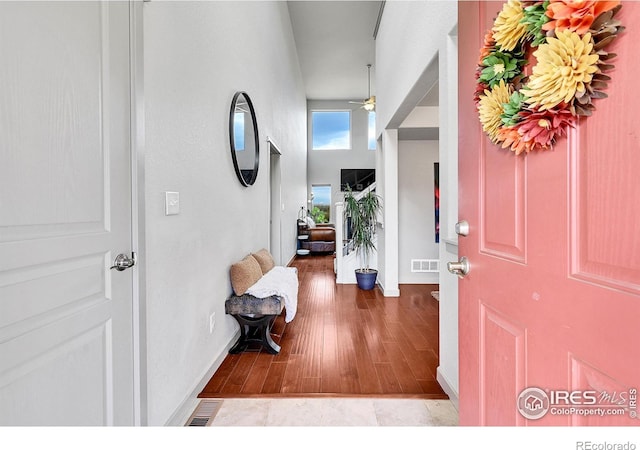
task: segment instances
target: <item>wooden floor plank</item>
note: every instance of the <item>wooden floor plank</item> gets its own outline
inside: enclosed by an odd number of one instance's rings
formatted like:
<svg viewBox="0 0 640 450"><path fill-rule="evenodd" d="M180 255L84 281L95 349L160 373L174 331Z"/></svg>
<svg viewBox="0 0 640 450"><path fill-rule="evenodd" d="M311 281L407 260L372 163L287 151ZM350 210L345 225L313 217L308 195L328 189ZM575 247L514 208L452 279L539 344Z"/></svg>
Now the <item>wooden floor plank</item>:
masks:
<svg viewBox="0 0 640 450"><path fill-rule="evenodd" d="M338 371L338 340L335 314L332 307L330 311L325 314L322 347L323 349L321 367L321 383L320 392L325 393L336 393L340 392L340 377Z"/></svg>
<svg viewBox="0 0 640 450"><path fill-rule="evenodd" d="M278 317L272 326L272 338L282 347L278 356L261 351L247 352L237 355L228 355L198 397L293 397L302 395L332 397L358 396L444 399L448 398L435 379L438 363L438 303L429 293L438 289L438 285L400 285L400 297L384 297L378 288L366 292L353 285L336 285L332 255L312 255L296 258L291 265L298 268L299 290L297 315L291 323L285 323L284 314Z"/></svg>
<svg viewBox="0 0 640 450"><path fill-rule="evenodd" d="M385 347L392 358L392 367L403 393L412 394L423 393L422 388L419 382L418 382L401 350L400 345L395 343L384 343Z"/></svg>
<svg viewBox="0 0 640 450"><path fill-rule="evenodd" d="M241 389L242 393L249 393L261 392L273 359L270 354L264 352L260 352L257 357L247 376L246 380Z"/></svg>
<svg viewBox="0 0 640 450"><path fill-rule="evenodd" d="M281 392L285 394L288 393L298 393L302 392L302 377L303 357L300 355L292 355L288 361L282 382Z"/></svg>
<svg viewBox="0 0 640 450"><path fill-rule="evenodd" d="M380 380L382 389L384 394L397 394L402 393L402 389L397 379L391 363L376 363L375 366L378 376Z"/></svg>
<svg viewBox="0 0 640 450"><path fill-rule="evenodd" d="M241 392L243 386L248 377L252 367L257 358L258 354L257 352L243 352L240 356L236 365L229 375L223 388L223 392L228 392L232 393Z"/></svg>
<svg viewBox="0 0 640 450"><path fill-rule="evenodd" d="M287 367L287 363L273 362L270 366L263 385L261 391L255 392L251 394L276 394L281 392L283 377L284 379L284 374ZM215 379L215 373L214 376Z"/></svg>
<svg viewBox="0 0 640 450"><path fill-rule="evenodd" d="M382 394L382 389L381 384L377 374L373 360L367 348L366 338L362 322L360 322L358 329L354 336L355 347L358 349L355 353L356 364L361 393L374 394Z"/></svg>
<svg viewBox="0 0 640 450"><path fill-rule="evenodd" d="M203 392L208 392L214 394L222 392L222 390L230 374L235 367L240 357L240 354L229 354L222 363L214 375L209 381L203 390Z"/></svg>

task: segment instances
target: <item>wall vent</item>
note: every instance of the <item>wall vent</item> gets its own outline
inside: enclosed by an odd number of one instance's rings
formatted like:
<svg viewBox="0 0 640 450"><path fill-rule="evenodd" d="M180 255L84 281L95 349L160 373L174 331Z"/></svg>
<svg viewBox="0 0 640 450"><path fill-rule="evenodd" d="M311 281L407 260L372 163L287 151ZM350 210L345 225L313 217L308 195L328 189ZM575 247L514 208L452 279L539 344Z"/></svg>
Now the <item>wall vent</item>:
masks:
<svg viewBox="0 0 640 450"><path fill-rule="evenodd" d="M222 405L222 401L218 400L202 400L196 408L187 422L185 426L210 426L221 405Z"/></svg>
<svg viewBox="0 0 640 450"><path fill-rule="evenodd" d="M439 272L439 260L433 259L411 259L411 272L434 273Z"/></svg>

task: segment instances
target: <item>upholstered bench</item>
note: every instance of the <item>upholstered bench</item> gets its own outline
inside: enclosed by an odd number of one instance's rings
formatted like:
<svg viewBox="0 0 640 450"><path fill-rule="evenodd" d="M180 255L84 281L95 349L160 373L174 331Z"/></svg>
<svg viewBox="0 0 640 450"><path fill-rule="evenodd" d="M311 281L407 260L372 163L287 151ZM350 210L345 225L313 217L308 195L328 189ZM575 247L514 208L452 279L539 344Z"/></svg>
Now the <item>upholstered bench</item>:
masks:
<svg viewBox="0 0 640 450"><path fill-rule="evenodd" d="M276 317L286 310L285 322L290 322L295 315L297 304L297 291L298 285L296 269L276 266L270 253L263 249L258 252L249 255L242 260L232 265L230 271L232 288L234 292L225 302L225 313L234 317L240 327L240 337L233 347L228 351L233 354L246 351L250 343L259 343L268 353L275 354L279 353L281 347L271 339L271 328Z"/></svg>
<svg viewBox="0 0 640 450"><path fill-rule="evenodd" d="M228 351L233 354L242 352L246 350L249 344L254 342L262 345L266 351L272 354L278 354L281 347L272 340L271 335L271 328L276 317L282 313L285 304L280 296L272 296L264 298L260 298L246 294L239 296L233 295L225 302L225 312L234 317L240 326L241 334L236 344Z"/></svg>

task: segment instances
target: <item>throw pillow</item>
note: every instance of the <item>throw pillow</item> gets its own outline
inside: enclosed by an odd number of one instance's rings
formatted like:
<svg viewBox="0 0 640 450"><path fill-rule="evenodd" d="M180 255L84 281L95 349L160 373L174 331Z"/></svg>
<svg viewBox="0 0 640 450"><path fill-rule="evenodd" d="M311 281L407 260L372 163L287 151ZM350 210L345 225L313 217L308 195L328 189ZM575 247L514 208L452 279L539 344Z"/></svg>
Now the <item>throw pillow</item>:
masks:
<svg viewBox="0 0 640 450"><path fill-rule="evenodd" d="M275 261L274 261L272 256L269 251L263 248L257 252L251 255L256 259L260 266L263 275L270 271L275 265Z"/></svg>
<svg viewBox="0 0 640 450"><path fill-rule="evenodd" d="M246 291L262 277L262 271L258 262L252 255L247 255L243 260L232 265L230 269L230 273L231 283L235 294L239 296L244 294Z"/></svg>

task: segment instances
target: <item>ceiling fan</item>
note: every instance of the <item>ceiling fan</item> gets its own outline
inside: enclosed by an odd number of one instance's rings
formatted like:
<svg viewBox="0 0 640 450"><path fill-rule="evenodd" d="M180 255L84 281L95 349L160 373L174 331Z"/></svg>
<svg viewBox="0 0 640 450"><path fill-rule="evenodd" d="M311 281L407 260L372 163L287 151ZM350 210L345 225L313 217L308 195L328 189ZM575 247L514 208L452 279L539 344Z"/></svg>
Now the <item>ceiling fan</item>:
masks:
<svg viewBox="0 0 640 450"><path fill-rule="evenodd" d="M372 111L375 109L376 97L371 95L371 79L370 74L371 64L367 64L368 72L368 98L361 102L357 102L351 101L348 103L355 104L360 104L362 108L368 111Z"/></svg>

